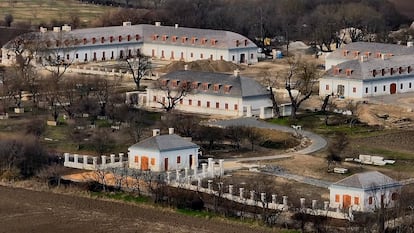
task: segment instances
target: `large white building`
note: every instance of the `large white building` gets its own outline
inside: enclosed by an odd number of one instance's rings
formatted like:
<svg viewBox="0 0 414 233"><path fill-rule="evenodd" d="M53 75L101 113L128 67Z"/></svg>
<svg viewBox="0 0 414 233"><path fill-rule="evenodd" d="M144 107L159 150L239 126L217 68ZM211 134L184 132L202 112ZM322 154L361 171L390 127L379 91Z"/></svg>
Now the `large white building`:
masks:
<svg viewBox="0 0 414 233"><path fill-rule="evenodd" d="M389 177L377 171L370 171L372 172L357 173L341 180L329 186L330 194L330 207L335 208L344 209L351 208L356 211L368 212L373 211L382 207L387 208L394 207L399 197L401 190L401 184Z"/></svg>
<svg viewBox="0 0 414 233"><path fill-rule="evenodd" d="M250 40L244 36L233 32L218 30L189 28L181 27L177 25L171 26L162 26L160 22L156 22L155 25L142 24L136 25L132 25L128 22L124 22L123 26L118 26L82 29L71 30L70 26L55 27L51 32L42 27L40 32L33 33L35 36L40 38L44 45L44 50L57 55L63 60L77 63L93 61L112 60L124 59L135 55L140 52L155 59L191 61L203 59L222 60L238 63L252 64L257 62L257 46ZM11 64L14 60L13 45L13 40L2 47L2 64Z"/></svg>
<svg viewBox="0 0 414 233"><path fill-rule="evenodd" d="M258 82L250 78L240 76L238 70L232 74L203 72L187 70L181 70L166 74L159 79L159 84L168 86L168 89L173 91L180 87L182 83L188 83L191 87L187 95L176 105L175 109L182 111L202 114L231 116L235 117L246 116L257 116L261 118L269 118L273 117L272 104L268 90ZM152 108L162 108L162 103L166 102L168 97L164 88L155 86L147 89L146 100L146 106Z"/></svg>
<svg viewBox="0 0 414 233"><path fill-rule="evenodd" d="M358 42L346 45L344 48L337 50L326 57L325 65L327 69L326 75L319 80L319 92L320 96L331 94L347 98L361 98L375 96L394 94L410 92L414 92L414 49L411 45L407 46L388 44Z"/></svg>
<svg viewBox="0 0 414 233"><path fill-rule="evenodd" d="M164 135L160 135L160 131L157 129L153 131L153 136L137 143L128 148L128 160L129 168L132 168L144 170L149 170L158 172L163 171L186 169L184 168L193 169L198 167L198 162L199 146L186 139L174 134L174 128L169 128L169 134Z"/></svg>

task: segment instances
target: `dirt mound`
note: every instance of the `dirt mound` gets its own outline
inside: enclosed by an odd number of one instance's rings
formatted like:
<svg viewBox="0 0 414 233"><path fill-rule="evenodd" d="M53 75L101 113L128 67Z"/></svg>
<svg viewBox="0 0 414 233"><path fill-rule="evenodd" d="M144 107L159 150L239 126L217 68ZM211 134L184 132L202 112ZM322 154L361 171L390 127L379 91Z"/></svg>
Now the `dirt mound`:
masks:
<svg viewBox="0 0 414 233"><path fill-rule="evenodd" d="M183 70L185 65L188 65L188 69L191 70L197 71L214 72L221 72L221 73L234 71L235 69L239 69L239 66L231 62L225 61L200 60L199 60L191 62L175 61L164 67L160 69L160 73L161 72L167 73L179 70Z"/></svg>

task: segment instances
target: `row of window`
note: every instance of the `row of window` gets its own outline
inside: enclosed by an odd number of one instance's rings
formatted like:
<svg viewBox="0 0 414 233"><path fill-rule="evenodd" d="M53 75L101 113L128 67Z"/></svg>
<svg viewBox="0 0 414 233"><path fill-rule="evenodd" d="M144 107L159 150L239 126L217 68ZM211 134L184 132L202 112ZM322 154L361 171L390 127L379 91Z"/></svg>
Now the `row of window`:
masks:
<svg viewBox="0 0 414 233"><path fill-rule="evenodd" d="M140 164L139 156L134 156L134 163L138 164L139 162ZM156 161L156 158L150 158L150 163L151 165L155 165ZM176 159L176 163L179 164L181 163L181 156L177 156ZM149 158L146 156L142 156L142 158Z"/></svg>
<svg viewBox="0 0 414 233"><path fill-rule="evenodd" d="M354 197L354 201L353 204L355 205L359 205L360 203L360 198L358 197ZM396 193L392 193L391 198L391 200L395 201L396 199L397 201L398 195L397 193ZM340 196L341 195L337 194L335 196L335 201L336 203L340 203ZM372 196L368 197L368 204L371 205L373 204L373 200L374 200ZM384 195L385 194L381 195L381 198L383 202L384 200Z"/></svg>
<svg viewBox="0 0 414 233"><path fill-rule="evenodd" d="M197 105L193 105L193 100L191 99L189 99L185 101L182 99L180 99L179 103L180 105L184 105L186 104L190 106L194 106L201 107L211 108L211 102L207 100L205 106L202 105L202 101L201 100L197 100L196 104ZM215 107L216 109L220 109L220 104L219 102L215 102ZM233 110L237 111L238 109L238 105L234 103L232 111ZM224 104L224 109L227 110L229 110L229 104L227 103ZM165 103L166 99L166 97L162 97L161 102L164 103ZM157 102L157 97L155 96L153 96L153 102ZM195 100L194 103L195 104Z"/></svg>
<svg viewBox="0 0 414 233"><path fill-rule="evenodd" d="M330 90L330 86L328 85L326 85L325 88L326 91L329 91ZM357 88L355 87L353 87L352 90L353 93L356 93L357 92ZM410 81L408 84L408 88L410 89L412 88L412 84ZM402 83L400 83L400 89L402 90L404 88L404 84ZM374 86L374 92L375 94L378 90L377 86ZM369 93L369 89L367 86L365 89L365 93ZM386 89L386 85L383 85L383 92L385 92L387 88Z"/></svg>

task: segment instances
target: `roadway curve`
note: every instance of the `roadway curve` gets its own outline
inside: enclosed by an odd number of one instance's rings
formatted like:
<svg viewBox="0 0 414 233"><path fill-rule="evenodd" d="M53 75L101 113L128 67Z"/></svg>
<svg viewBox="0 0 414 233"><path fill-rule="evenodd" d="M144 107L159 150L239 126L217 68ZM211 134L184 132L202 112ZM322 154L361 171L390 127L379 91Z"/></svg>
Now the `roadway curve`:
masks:
<svg viewBox="0 0 414 233"><path fill-rule="evenodd" d="M300 150L293 152L296 154L310 154L317 151L323 149L327 145L327 141L322 137L316 134L302 129L297 131L290 127L278 125L257 120L256 118L236 118L238 119L225 120L221 120L213 122L209 122L209 124L207 125L226 128L232 126L240 126L260 128L269 129L273 129L279 131L290 133L299 133L306 137L311 141L311 145L307 147ZM237 159L239 161L262 160L269 159L273 159L272 156L263 156L261 157L255 157L251 158ZM291 154L290 152L286 154Z"/></svg>

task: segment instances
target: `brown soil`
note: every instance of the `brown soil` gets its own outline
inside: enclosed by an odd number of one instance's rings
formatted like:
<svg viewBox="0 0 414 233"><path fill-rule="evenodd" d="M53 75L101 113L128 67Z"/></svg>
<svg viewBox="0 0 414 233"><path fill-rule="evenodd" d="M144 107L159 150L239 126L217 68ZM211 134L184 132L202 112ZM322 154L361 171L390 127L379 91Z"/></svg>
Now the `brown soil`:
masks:
<svg viewBox="0 0 414 233"><path fill-rule="evenodd" d="M179 214L167 209L163 209L144 205L134 205L96 199L43 192L0 186L0 232L56 232L142 232L163 233L170 232L181 233L190 232L211 233L215 232L230 233L236 232L240 233L257 232L277 232L277 230L273 230L250 226L245 224L216 219L197 218Z"/></svg>
<svg viewBox="0 0 414 233"><path fill-rule="evenodd" d="M269 194L277 194L279 203L280 202L283 195L287 195L290 202L294 204L294 206L298 206L300 198L305 198L310 201L310 200L315 199L321 202L324 200L329 199L329 191L328 189L305 184L290 180L274 176L262 174L240 170L233 173L232 172L232 176L223 178L223 182L226 184L234 184L234 190L238 191L239 186L245 188L247 197L249 195L247 190L260 190L265 192Z"/></svg>

